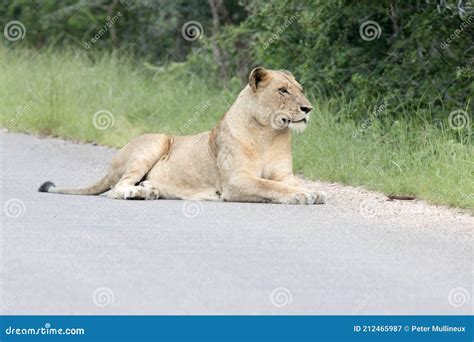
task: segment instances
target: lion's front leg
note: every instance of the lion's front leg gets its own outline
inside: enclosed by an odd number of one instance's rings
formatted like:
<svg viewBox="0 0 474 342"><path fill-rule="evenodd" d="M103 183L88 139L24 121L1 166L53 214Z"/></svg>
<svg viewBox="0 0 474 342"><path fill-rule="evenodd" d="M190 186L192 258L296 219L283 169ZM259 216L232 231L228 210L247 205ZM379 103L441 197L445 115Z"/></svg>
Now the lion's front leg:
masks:
<svg viewBox="0 0 474 342"><path fill-rule="evenodd" d="M287 204L313 204L318 200L313 194L302 189L285 184L284 183L246 175L239 175L237 176L233 176L223 188L222 198L226 201L249 202L267 202Z"/></svg>
<svg viewBox="0 0 474 342"><path fill-rule="evenodd" d="M327 194L323 191L319 191L316 186L313 182L307 181L294 175L295 174L290 174L283 178L281 182L290 186L298 188L302 191L311 193L315 199L315 204L325 204L327 199Z"/></svg>

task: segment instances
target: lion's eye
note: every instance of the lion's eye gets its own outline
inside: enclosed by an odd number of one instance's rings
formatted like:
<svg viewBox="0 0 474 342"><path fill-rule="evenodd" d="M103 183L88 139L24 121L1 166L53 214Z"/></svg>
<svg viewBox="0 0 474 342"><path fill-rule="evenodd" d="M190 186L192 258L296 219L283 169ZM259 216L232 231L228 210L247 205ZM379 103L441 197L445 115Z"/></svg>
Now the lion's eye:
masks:
<svg viewBox="0 0 474 342"><path fill-rule="evenodd" d="M282 94L289 94L288 90L287 89L283 87L284 88L279 88L278 91Z"/></svg>

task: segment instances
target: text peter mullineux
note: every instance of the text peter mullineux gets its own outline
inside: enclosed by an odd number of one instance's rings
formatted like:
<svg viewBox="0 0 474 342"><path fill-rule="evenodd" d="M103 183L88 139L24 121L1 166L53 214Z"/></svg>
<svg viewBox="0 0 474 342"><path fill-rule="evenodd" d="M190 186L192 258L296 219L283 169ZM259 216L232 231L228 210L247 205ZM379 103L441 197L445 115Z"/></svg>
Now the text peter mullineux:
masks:
<svg viewBox="0 0 474 342"><path fill-rule="evenodd" d="M5 334L8 335L85 335L85 329L81 328L53 328L50 323L45 323L44 327L36 328L22 328L14 327L10 326L5 329Z"/></svg>
<svg viewBox="0 0 474 342"><path fill-rule="evenodd" d="M355 325L353 328L354 332L359 333L389 333L393 332L397 333L399 332L426 333L466 333L466 327L464 326L434 325L430 326L416 325L406 326L398 325Z"/></svg>

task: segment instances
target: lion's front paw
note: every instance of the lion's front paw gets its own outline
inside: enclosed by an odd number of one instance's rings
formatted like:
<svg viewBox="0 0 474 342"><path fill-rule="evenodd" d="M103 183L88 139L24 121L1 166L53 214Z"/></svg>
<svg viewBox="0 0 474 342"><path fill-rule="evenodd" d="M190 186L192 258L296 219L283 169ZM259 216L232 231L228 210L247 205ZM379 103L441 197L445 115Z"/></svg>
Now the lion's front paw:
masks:
<svg viewBox="0 0 474 342"><path fill-rule="evenodd" d="M327 195L326 192L322 191L318 191L313 194L315 197L316 198L314 204L325 204L327 199Z"/></svg>
<svg viewBox="0 0 474 342"><path fill-rule="evenodd" d="M141 186L125 186L127 187L122 187L115 189L113 189L109 197L116 199L124 199L128 200L137 199L153 200L159 198L159 193L157 189Z"/></svg>
<svg viewBox="0 0 474 342"><path fill-rule="evenodd" d="M311 193L314 197L315 199L314 204L325 204L327 200L327 196L326 192L322 191L318 191L316 186L311 184L307 184L303 187L303 191Z"/></svg>
<svg viewBox="0 0 474 342"><path fill-rule="evenodd" d="M299 192L286 197L281 199L277 202L284 204L294 204L299 205L314 204L316 199L311 193L307 192Z"/></svg>
<svg viewBox="0 0 474 342"><path fill-rule="evenodd" d="M301 191L285 198L280 199L279 203L286 204L308 205L317 204L322 204L326 203L327 195L324 191Z"/></svg>

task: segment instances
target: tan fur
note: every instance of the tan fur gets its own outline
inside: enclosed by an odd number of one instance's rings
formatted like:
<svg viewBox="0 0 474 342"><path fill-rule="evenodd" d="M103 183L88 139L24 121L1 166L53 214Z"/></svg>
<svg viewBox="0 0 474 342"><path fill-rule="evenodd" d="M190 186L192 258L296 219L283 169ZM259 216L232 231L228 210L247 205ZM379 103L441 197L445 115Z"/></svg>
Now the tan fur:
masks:
<svg viewBox="0 0 474 342"><path fill-rule="evenodd" d="M106 176L96 184L88 188L61 188L51 187L47 192L75 194L99 194L111 189L109 196L115 199L155 199L159 198L201 200L217 200L251 202L265 202L299 204L325 203L325 194L317 191L313 185L295 176L292 171L291 128L301 133L307 125L311 105L304 95L302 87L288 71L273 71L262 68L255 68L249 76L249 85L242 90L235 102L214 128L210 131L191 136L174 136L163 134L149 134L138 137L121 149L113 159Z"/></svg>

